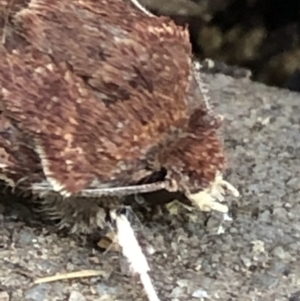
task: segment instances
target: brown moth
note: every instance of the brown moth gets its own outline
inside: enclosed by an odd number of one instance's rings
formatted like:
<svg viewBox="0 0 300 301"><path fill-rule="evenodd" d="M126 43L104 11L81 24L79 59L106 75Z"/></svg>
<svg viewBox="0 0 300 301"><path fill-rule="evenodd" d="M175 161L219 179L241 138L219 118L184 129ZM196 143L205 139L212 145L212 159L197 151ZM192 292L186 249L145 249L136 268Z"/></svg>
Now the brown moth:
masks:
<svg viewBox="0 0 300 301"><path fill-rule="evenodd" d="M9 185L41 196L46 204L51 206L54 214L70 223L80 215L84 224L101 225L103 217L99 197L114 195L114 199L105 199L107 203L122 205L118 197L127 194L148 192L160 189L178 190L203 211L214 209L226 212L227 207L216 202L223 199L224 187L237 195L236 190L222 179L225 161L222 143L217 134L222 119L208 106L197 66L192 60L192 51L187 28L180 27L167 17L156 17L146 13L133 3L120 0L17 0L6 6L1 2L0 14L3 30L0 51L0 102L1 106L0 149L0 177ZM149 181L156 172L165 174L161 182Z"/></svg>

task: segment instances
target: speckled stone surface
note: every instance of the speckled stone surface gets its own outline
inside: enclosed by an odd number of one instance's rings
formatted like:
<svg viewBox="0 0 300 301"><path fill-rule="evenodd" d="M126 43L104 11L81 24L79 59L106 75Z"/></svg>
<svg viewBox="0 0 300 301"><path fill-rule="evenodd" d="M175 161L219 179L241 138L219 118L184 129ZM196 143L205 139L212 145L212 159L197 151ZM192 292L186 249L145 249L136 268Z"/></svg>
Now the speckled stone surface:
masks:
<svg viewBox="0 0 300 301"><path fill-rule="evenodd" d="M222 75L206 76L211 90L212 101L218 111L225 116L224 133L226 147L229 157L230 169L226 178L240 190L241 196L238 200L227 198L231 205L232 222L223 222L224 233L219 235L209 229L215 217L207 218L201 213L194 212L143 220L136 227L145 247L152 270L152 277L162 301L170 300L175 301L200 300L209 297L213 300L230 301L262 300L267 301L300 301L300 180L300 121L300 95L252 83L247 79L235 79ZM59 300L64 301L147 300L137 278L131 276L123 270L124 260L120 254L112 252L102 253L94 249L81 238L57 234L51 226L40 222L36 216L33 221L27 209L13 203L13 201L3 197L0 206L0 300L9 301L27 300L34 301ZM99 277L61 281L36 285L32 284L34 279L59 273L78 271L92 269L103 271Z"/></svg>

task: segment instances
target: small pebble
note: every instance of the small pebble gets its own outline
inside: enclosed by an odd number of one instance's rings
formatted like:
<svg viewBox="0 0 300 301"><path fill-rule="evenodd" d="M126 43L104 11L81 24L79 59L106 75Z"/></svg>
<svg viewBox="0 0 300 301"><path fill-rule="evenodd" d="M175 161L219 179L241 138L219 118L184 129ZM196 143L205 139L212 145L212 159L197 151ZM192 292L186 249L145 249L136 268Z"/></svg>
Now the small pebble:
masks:
<svg viewBox="0 0 300 301"><path fill-rule="evenodd" d="M25 292L25 300L36 301L40 301L46 299L51 289L51 285L47 283L43 284L40 284L31 288Z"/></svg>
<svg viewBox="0 0 300 301"><path fill-rule="evenodd" d="M185 279L181 279L176 282L179 286L183 288L184 287L188 287L189 285L189 280Z"/></svg>
<svg viewBox="0 0 300 301"><path fill-rule="evenodd" d="M34 235L32 231L30 229L26 228L22 230L21 230L18 236L18 243L22 245L32 245L34 237Z"/></svg>
<svg viewBox="0 0 300 301"><path fill-rule="evenodd" d="M287 212L285 208L280 207L273 209L273 216L278 220L284 221L288 221L287 214Z"/></svg>
<svg viewBox="0 0 300 301"><path fill-rule="evenodd" d="M179 298L183 293L183 288L178 286L174 288L171 293L170 296L172 299L175 298Z"/></svg>
<svg viewBox="0 0 300 301"><path fill-rule="evenodd" d="M280 246L276 246L278 247L275 247L273 251L273 255L280 259L282 259L282 260L286 258L286 255L284 249Z"/></svg>
<svg viewBox="0 0 300 301"><path fill-rule="evenodd" d="M107 284L101 283L96 286L96 289L99 295L106 295L104 294L110 295L114 295L118 294L118 290L119 291L116 287L105 285Z"/></svg>
<svg viewBox="0 0 300 301"><path fill-rule="evenodd" d="M209 298L209 296L206 291L200 288L193 292L192 297L200 299Z"/></svg>
<svg viewBox="0 0 300 301"><path fill-rule="evenodd" d="M293 178L291 179L285 184L289 187L294 190L298 191L300 188L300 182L299 178Z"/></svg>
<svg viewBox="0 0 300 301"><path fill-rule="evenodd" d="M82 294L76 291L72 291L70 294L68 301L85 301L86 299Z"/></svg>
<svg viewBox="0 0 300 301"><path fill-rule="evenodd" d="M0 291L0 301L9 301L10 299L9 295L6 291L2 291L1 293Z"/></svg>

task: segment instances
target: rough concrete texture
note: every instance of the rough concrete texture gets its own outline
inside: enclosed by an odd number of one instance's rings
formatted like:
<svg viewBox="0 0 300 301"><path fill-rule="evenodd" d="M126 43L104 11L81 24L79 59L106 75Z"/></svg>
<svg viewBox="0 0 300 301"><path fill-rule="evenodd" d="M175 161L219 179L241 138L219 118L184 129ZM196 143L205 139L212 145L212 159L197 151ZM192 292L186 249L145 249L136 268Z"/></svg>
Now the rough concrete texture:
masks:
<svg viewBox="0 0 300 301"><path fill-rule="evenodd" d="M141 222L136 225L140 239L146 251L152 270L152 276L162 301L189 300L254 301L258 300L271 301L300 301L300 201L299 197L300 181L300 154L299 150L300 110L300 95L252 83L246 79L235 79L222 75L206 76L210 86L212 98L217 110L225 116L224 135L231 168L226 178L240 190L241 196L239 200L230 199L233 222L223 222L224 234L217 235L215 230L217 215L208 216L194 211L189 213L176 214L176 210L171 210L163 216L153 215L152 218L140 218ZM2 198L3 202L0 208L0 300L63 301L146 300L138 279L127 273L122 256L114 251L103 253L94 249L81 238L56 233L51 226L32 218L28 209L14 203L9 199ZM102 270L101 276L34 285L33 281L37 278L67 272L78 271L87 269Z"/></svg>

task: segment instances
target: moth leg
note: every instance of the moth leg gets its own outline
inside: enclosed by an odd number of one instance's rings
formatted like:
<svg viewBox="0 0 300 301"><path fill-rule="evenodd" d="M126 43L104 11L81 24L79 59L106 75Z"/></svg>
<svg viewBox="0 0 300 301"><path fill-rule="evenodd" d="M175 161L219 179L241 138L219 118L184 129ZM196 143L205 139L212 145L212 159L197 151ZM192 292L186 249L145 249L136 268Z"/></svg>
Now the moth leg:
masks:
<svg viewBox="0 0 300 301"><path fill-rule="evenodd" d="M42 207L41 211L52 220L57 220L60 229L67 229L72 233L81 233L90 234L103 229L107 226L107 213L110 208L120 207L122 203L122 197L106 197L94 198L72 197L65 198L56 193L45 197L39 200Z"/></svg>
<svg viewBox="0 0 300 301"><path fill-rule="evenodd" d="M224 195L228 192L237 198L239 196L239 192L231 184L224 180L221 174L218 174L215 179L211 186L204 190L194 194L190 194L186 196L192 201L193 205L194 204L202 211L206 211L206 212L214 210L224 213L228 213L228 206L225 204L221 204L224 200Z"/></svg>

